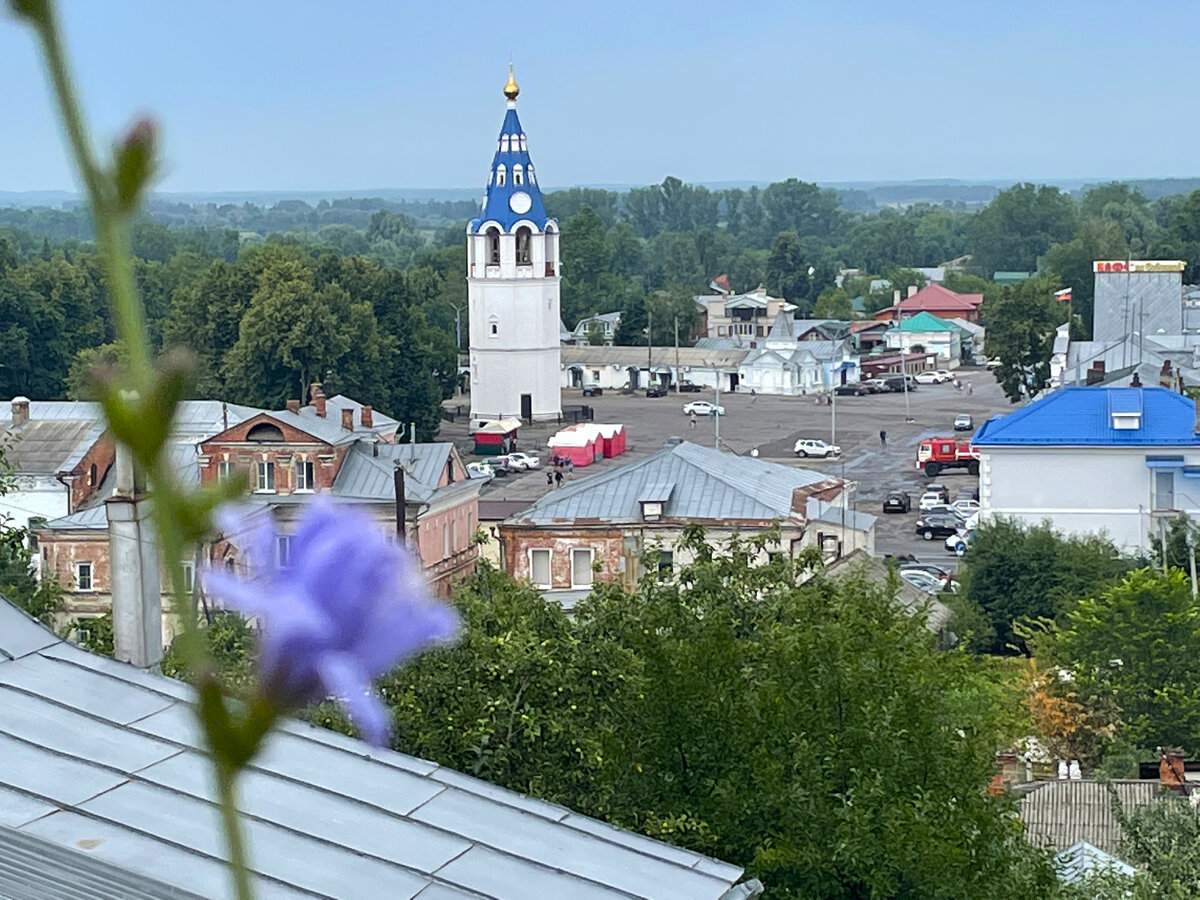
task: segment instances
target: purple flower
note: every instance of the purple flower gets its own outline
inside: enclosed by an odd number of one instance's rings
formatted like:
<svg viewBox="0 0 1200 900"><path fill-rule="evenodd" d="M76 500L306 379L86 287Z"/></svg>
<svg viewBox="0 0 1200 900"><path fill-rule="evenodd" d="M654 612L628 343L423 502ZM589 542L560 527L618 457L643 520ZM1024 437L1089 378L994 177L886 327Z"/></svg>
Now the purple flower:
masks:
<svg viewBox="0 0 1200 900"><path fill-rule="evenodd" d="M386 710L371 692L371 681L427 644L452 638L459 624L453 609L431 598L417 560L386 536L382 528L363 513L320 498L307 504L289 541L281 541L268 510L222 510L216 515L219 528L242 547L250 565L247 577L210 567L203 575L204 588L236 609L261 618L263 624L258 659L260 690L275 706L297 708L330 696L340 701L364 737L377 745L386 741L388 724Z"/></svg>

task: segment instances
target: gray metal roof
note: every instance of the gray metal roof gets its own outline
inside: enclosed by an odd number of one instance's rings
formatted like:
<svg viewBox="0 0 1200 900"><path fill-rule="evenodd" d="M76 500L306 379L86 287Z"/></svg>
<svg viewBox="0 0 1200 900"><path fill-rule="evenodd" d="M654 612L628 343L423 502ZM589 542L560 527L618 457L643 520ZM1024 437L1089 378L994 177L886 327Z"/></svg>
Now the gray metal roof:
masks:
<svg viewBox="0 0 1200 900"><path fill-rule="evenodd" d="M104 430L101 421L93 419L32 419L14 428L11 424L0 425L0 441L9 442L6 457L16 473L50 475L73 469L84 455L99 439Z"/></svg>
<svg viewBox="0 0 1200 900"><path fill-rule="evenodd" d="M293 720L272 736L241 784L241 804L260 898L373 897L463 900L470 898L579 898L583 900L709 900L746 894L740 887L729 894L742 869L606 825L557 806L512 793L426 761L379 748ZM0 825L117 866L129 874L215 898L229 895L217 812L186 685L73 647L5 601L0 604ZM0 897L8 875L0 868Z"/></svg>
<svg viewBox="0 0 1200 900"><path fill-rule="evenodd" d="M1027 839L1036 846L1046 846L1062 852L1082 839L1110 855L1119 853L1123 832L1112 811L1109 793L1105 785L1093 781L1073 780L1046 781L1032 788L1020 802L1020 815L1025 825ZM1159 782L1155 781L1113 781L1112 785L1126 812L1155 801L1161 790Z"/></svg>
<svg viewBox="0 0 1200 900"><path fill-rule="evenodd" d="M1060 881L1067 884L1076 884L1091 876L1103 873L1111 873L1128 877L1134 876L1137 870L1115 856L1103 851L1084 840L1081 840L1054 856L1053 862Z"/></svg>
<svg viewBox="0 0 1200 900"><path fill-rule="evenodd" d="M384 500L394 498L394 470L396 462L400 462L406 470L406 495L411 499L426 503L432 498L454 445L448 442L410 444L406 443L398 444L379 443L373 446L366 441L355 444L346 455L332 488L332 493L347 497Z"/></svg>
<svg viewBox="0 0 1200 900"><path fill-rule="evenodd" d="M765 520L792 516L792 498L794 489L830 480L822 473L722 452L686 441L611 471L585 477L549 493L526 510L513 517L514 522L534 524L562 523L591 518L602 522L641 521L640 499L650 488L660 492L665 484L674 487L664 509L665 517L707 520Z"/></svg>

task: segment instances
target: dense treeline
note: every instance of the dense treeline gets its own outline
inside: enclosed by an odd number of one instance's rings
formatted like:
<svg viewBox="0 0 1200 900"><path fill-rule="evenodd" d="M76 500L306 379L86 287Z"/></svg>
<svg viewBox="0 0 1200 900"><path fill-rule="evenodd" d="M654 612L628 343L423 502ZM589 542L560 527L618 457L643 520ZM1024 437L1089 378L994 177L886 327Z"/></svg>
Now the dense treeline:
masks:
<svg viewBox="0 0 1200 900"><path fill-rule="evenodd" d="M692 298L723 272L737 291L761 285L810 314L848 318L853 297L863 296L867 312L891 302L889 287L870 289L873 276L905 286L922 280L911 268L965 259L966 272L951 287L987 292L997 270L1036 271L1072 289L1083 335L1091 328L1092 259L1146 256L1186 259L1188 282L1200 281L1200 192L1147 199L1139 190L1118 182L1092 188L1077 199L1050 185L1015 184L975 213L950 204L851 213L837 192L794 179L759 187L713 190L669 178L625 193L580 187L546 194L547 210L563 224L563 320L569 326L594 313L622 310L621 344L672 343L677 329L685 341L698 311ZM430 201L421 205L357 199L311 205L298 199L270 206L157 203L132 232L132 249L156 347L185 342L199 355L198 390L267 406L297 394L302 379L322 377L431 433L437 422L437 403L452 384L456 309L466 335L464 219L476 209L473 201ZM0 393L53 397L80 391L86 366L113 337L84 211L0 209ZM429 369L419 388L409 382L418 364ZM846 267L860 271L837 287L838 272ZM99 359L117 356L111 347Z"/></svg>

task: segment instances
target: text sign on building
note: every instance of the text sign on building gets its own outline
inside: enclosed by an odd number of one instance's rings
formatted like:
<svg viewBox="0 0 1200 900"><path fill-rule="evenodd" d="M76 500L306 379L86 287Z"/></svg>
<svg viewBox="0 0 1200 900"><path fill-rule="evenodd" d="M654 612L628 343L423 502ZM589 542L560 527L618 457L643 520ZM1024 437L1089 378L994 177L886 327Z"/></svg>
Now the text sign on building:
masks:
<svg viewBox="0 0 1200 900"><path fill-rule="evenodd" d="M1182 272L1186 267L1186 262L1177 260L1102 260L1093 262L1093 273L1127 273L1150 272Z"/></svg>

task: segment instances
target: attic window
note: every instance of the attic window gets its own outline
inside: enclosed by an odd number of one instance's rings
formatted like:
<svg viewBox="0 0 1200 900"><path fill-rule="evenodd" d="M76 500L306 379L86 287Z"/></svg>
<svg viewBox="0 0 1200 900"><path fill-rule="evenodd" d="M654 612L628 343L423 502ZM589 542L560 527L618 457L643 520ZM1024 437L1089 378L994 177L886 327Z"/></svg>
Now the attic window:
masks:
<svg viewBox="0 0 1200 900"><path fill-rule="evenodd" d="M641 501L642 517L644 521L658 521L662 517L664 505L661 501Z"/></svg>
<svg viewBox="0 0 1200 900"><path fill-rule="evenodd" d="M1140 412L1113 412L1111 416L1113 430L1136 430L1141 428L1141 413Z"/></svg>
<svg viewBox="0 0 1200 900"><path fill-rule="evenodd" d="M669 483L648 484L639 497L638 501L641 508L642 520L652 522L660 520L665 513L665 505L673 490L673 484Z"/></svg>
<svg viewBox="0 0 1200 900"><path fill-rule="evenodd" d="M284 442L285 438L283 432L278 426L266 422L262 422L251 427L248 431L246 436L246 440L252 442Z"/></svg>

